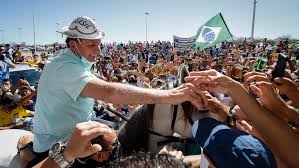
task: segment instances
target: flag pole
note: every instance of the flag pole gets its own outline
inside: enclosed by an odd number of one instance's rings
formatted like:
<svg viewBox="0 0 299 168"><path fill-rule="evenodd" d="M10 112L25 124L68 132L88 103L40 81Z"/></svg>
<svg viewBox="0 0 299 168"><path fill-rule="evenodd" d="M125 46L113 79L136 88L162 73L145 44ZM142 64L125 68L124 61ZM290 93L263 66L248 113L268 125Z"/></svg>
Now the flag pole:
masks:
<svg viewBox="0 0 299 168"><path fill-rule="evenodd" d="M251 39L253 43L254 41L254 32L255 22L255 18L256 8L257 0L254 0L253 15L252 24L251 35Z"/></svg>
<svg viewBox="0 0 299 168"><path fill-rule="evenodd" d="M235 42L233 36L230 31L226 23L226 22L223 17L221 13L222 12L219 13L226 27L232 38L233 42L234 44Z"/></svg>

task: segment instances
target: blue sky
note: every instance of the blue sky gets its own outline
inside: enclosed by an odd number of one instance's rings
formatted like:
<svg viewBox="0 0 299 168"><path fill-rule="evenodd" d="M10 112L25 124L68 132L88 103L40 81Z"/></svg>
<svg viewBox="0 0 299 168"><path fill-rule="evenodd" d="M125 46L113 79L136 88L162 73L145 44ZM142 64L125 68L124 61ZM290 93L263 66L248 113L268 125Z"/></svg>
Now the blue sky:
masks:
<svg viewBox="0 0 299 168"><path fill-rule="evenodd" d="M85 15L95 19L99 26L106 34L104 42L127 42L128 40L137 41L145 41L145 17L144 12L149 12L148 21L148 40L172 40L173 34L183 37L194 36L198 28L216 14L221 11L231 32L236 36L243 37L249 37L251 32L251 28L253 4L253 0L150 0L34 0L34 10L36 33L36 44L48 44L56 41L63 42L63 38L57 36L56 30L68 25L75 17ZM256 15L255 37L263 37L274 38L284 35L290 35L294 38L299 38L299 29L298 14L299 0L258 0ZM0 16L2 17L0 25L0 30L4 30L3 35L4 42L18 42L23 41L29 44L33 44L32 11L32 0L0 0L1 4ZM2 42L2 35L0 32L0 42ZM55 23L59 23L58 27Z"/></svg>

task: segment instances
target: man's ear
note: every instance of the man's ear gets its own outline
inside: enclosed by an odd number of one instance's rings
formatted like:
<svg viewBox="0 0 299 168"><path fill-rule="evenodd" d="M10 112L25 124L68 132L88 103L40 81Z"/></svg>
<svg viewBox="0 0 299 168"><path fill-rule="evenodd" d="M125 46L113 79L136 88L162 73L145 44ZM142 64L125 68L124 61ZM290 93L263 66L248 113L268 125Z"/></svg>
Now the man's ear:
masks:
<svg viewBox="0 0 299 168"><path fill-rule="evenodd" d="M79 44L74 44L77 42L75 40L71 40L70 42L69 40L69 44L70 48L76 48L76 46L74 46Z"/></svg>

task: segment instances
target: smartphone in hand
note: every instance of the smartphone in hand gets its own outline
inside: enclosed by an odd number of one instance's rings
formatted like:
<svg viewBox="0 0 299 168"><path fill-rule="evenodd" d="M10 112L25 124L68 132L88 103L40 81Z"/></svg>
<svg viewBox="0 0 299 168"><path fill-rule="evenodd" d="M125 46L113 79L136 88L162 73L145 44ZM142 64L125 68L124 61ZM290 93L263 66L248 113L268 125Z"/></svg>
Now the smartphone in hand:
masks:
<svg viewBox="0 0 299 168"><path fill-rule="evenodd" d="M284 75L285 70L287 61L288 61L288 57L285 55L280 53L278 56L278 60L273 72L272 73L272 80L273 80L278 77L283 77Z"/></svg>

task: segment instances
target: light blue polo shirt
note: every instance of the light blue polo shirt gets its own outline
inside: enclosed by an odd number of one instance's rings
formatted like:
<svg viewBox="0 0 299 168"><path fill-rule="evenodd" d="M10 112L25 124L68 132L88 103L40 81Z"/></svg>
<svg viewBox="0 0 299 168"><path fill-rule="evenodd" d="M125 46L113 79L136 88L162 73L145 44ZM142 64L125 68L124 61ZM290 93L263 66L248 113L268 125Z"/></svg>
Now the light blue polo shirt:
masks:
<svg viewBox="0 0 299 168"><path fill-rule="evenodd" d="M80 57L74 55L72 51L68 49L65 49L48 63L45 66L40 78L39 83L36 106L36 114L34 118L34 143L33 147L35 152L43 152L50 149L57 141L66 141L70 136L74 128L77 123L87 121L91 119L94 102L94 99L86 97L81 97L80 94L82 90L88 82L96 78L90 71L90 66L81 61Z"/></svg>

